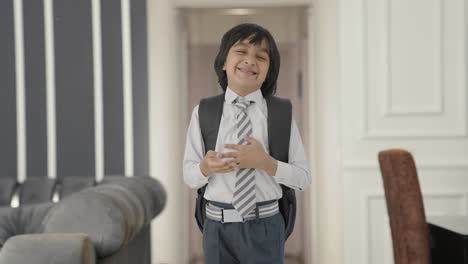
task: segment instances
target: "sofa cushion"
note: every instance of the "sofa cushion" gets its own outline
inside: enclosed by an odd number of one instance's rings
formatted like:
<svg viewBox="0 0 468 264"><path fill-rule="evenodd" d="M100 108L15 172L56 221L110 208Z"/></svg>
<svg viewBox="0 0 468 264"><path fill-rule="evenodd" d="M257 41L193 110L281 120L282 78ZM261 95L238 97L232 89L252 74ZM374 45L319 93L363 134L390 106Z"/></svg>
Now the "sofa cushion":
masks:
<svg viewBox="0 0 468 264"><path fill-rule="evenodd" d="M17 185L16 178L0 178L0 207L3 206L8 206L10 205L10 201L16 186Z"/></svg>
<svg viewBox="0 0 468 264"><path fill-rule="evenodd" d="M40 233L43 229L42 223L43 219L53 205L53 203L49 202L35 205L29 205L17 208L4 207L0 207L0 246L4 244L9 238L16 235Z"/></svg>
<svg viewBox="0 0 468 264"><path fill-rule="evenodd" d="M56 180L51 178L43 177L28 177L21 185L19 189L19 199L21 205L34 204L46 202L51 201L53 196L54 190L55 190Z"/></svg>
<svg viewBox="0 0 468 264"><path fill-rule="evenodd" d="M68 176L60 179L60 189L59 194L61 199L62 199L72 194L82 190L86 188L94 186L96 182L95 181L94 177L86 176Z"/></svg>
<svg viewBox="0 0 468 264"><path fill-rule="evenodd" d="M0 248L1 248L8 238L15 235L16 231L15 218L15 214L13 214L13 208L5 207L0 207Z"/></svg>

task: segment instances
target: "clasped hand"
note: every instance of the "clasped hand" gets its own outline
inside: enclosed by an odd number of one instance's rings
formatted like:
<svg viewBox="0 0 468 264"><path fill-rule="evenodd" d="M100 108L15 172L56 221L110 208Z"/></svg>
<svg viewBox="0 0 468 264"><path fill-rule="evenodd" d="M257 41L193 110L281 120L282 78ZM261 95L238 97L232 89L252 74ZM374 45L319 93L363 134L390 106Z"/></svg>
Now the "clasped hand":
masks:
<svg viewBox="0 0 468 264"><path fill-rule="evenodd" d="M254 168L267 170L267 168L271 166L273 160L264 150L261 144L253 138L249 136L245 136L244 139L249 143L248 145L228 144L223 145L227 149L232 149L236 151L232 152L226 152L222 153L213 151L208 151L205 157L200 164L200 169L205 176L215 173L226 173L241 169L242 168Z"/></svg>

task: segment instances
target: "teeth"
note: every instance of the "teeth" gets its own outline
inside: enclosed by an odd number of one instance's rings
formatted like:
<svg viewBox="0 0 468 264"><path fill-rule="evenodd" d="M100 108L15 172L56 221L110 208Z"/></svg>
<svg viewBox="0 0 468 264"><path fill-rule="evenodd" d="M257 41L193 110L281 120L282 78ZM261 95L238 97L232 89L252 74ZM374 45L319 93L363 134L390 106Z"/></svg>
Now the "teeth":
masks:
<svg viewBox="0 0 468 264"><path fill-rule="evenodd" d="M257 73L253 71L248 70L240 68L237 69L240 70L240 71L245 73L249 73L253 75L256 75Z"/></svg>

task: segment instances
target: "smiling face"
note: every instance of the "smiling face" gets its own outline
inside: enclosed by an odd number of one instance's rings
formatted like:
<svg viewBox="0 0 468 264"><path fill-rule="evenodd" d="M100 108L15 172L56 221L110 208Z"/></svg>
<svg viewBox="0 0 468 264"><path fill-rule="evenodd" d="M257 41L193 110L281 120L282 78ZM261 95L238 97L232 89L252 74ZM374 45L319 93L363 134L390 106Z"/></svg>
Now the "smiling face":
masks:
<svg viewBox="0 0 468 264"><path fill-rule="evenodd" d="M227 78L228 86L239 95L244 96L258 89L260 89L267 76L270 64L270 60L268 50L268 41L262 40L260 44L256 44L250 43L251 38L247 38L236 43L230 48L223 66L223 70L226 72Z"/></svg>

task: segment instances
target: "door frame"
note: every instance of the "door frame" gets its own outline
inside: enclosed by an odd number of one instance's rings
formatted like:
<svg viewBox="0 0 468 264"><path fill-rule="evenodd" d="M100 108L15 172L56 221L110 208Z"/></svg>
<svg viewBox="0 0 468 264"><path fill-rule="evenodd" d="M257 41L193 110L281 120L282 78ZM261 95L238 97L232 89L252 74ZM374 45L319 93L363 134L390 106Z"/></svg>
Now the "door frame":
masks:
<svg viewBox="0 0 468 264"><path fill-rule="evenodd" d="M239 0L234 3L227 0L203 0L196 2L189 0L147 0L148 35L148 90L150 149L150 175L160 180L166 189L168 195L165 210L152 223L152 263L188 263L188 222L194 217L188 214L187 191L182 179L182 162L187 119L185 102L187 87L187 70L184 63L183 39L185 35L179 16L180 8L239 7L258 7L258 2L253 5L251 1ZM306 218L311 224L306 237L310 240L311 248L305 251L307 259L314 263L343 263L343 215L342 210L343 184L341 172L341 148L339 140L339 100L338 29L338 0L295 0L286 2L290 5L308 6L308 70L309 88L307 100L309 104L309 142L306 147L309 154L312 178L310 208ZM285 6L285 0L264 0L261 4L265 6Z"/></svg>

